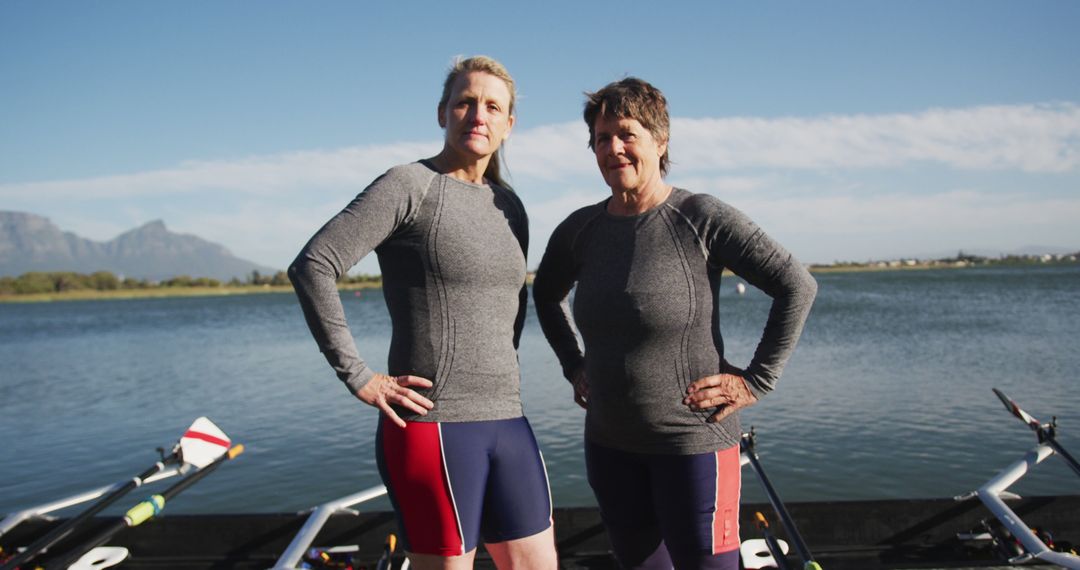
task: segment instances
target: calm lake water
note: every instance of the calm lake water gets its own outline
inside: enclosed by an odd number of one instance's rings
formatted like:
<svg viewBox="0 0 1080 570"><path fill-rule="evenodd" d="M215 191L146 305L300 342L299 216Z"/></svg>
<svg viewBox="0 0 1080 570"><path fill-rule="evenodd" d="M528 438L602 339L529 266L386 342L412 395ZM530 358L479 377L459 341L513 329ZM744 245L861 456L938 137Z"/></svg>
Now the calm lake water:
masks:
<svg viewBox="0 0 1080 570"><path fill-rule="evenodd" d="M242 296L0 305L0 429L8 446L0 463L0 512L8 512L130 477L156 461L156 446L171 446L195 417L207 415L248 451L171 502L167 512L278 512L299 510L379 483L372 446L376 413L347 394L319 353L291 293ZM821 289L802 340L776 392L743 414L744 429L756 426L761 459L782 496L789 501L953 496L974 489L1035 444L1034 434L1007 413L990 390L998 386L1043 422L1058 416L1061 443L1080 454L1080 395L1076 376L1080 367L1080 266L1023 268L989 268L816 275ZM530 310L520 352L526 411L544 451L557 506L594 504L583 474L581 435L583 419ZM765 319L770 299L754 289L739 297L730 278L722 293L722 326L731 362L742 365L750 358ZM361 353L383 370L388 346L389 319L380 290L342 295ZM1078 494L1080 480L1054 457L1013 489L1023 494ZM747 471L743 497L758 502L763 496ZM122 502L126 507L147 493L140 490ZM371 508L387 509L382 499Z"/></svg>

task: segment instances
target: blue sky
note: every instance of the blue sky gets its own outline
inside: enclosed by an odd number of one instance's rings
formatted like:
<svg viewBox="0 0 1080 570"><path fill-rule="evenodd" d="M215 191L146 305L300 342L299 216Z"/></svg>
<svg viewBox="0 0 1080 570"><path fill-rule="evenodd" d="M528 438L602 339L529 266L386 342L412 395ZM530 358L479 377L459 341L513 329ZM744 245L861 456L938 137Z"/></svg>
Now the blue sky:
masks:
<svg viewBox="0 0 1080 570"><path fill-rule="evenodd" d="M38 1L0 1L0 209L37 213L84 237L102 240L160 218L172 229L222 243L239 256L283 268L315 230L387 167L436 153L442 143L434 112L446 68L454 55L488 54L503 61L519 83L518 121L506 152L513 182L531 214L533 237L529 264L535 267L551 229L574 208L603 199L607 192L585 145L581 94L627 75L640 76L663 89L673 115L671 184L714 194L748 213L806 263L872 259L973 250L1005 252L1032 245L1080 248L1080 3L1063 1L816 2L508 3L247 2ZM357 269L378 272L372 258Z"/></svg>

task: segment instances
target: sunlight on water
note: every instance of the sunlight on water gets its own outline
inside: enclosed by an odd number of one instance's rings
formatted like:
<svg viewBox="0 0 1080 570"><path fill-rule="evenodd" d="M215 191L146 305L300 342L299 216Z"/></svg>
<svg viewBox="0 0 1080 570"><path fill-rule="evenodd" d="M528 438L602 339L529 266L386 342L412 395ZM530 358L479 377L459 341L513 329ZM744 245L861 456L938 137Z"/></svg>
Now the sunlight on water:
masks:
<svg viewBox="0 0 1080 570"><path fill-rule="evenodd" d="M376 414L348 394L321 357L291 294L234 297L0 305L0 427L10 446L0 469L0 513L25 507L132 476L157 460L156 447L171 445L197 416L208 415L248 452L175 500L169 512L296 511L379 483L372 447ZM1075 375L1080 368L1080 268L982 269L818 275L820 294L799 347L776 391L743 415L744 429L756 428L762 462L786 500L946 497L972 490L1034 446L1035 436L1007 413L989 389L998 386L1043 422L1058 415L1063 445L1080 454L1080 402ZM530 313L520 351L526 413L540 440L558 506L594 504L583 471L581 432L584 417ZM729 360L742 366L752 356L770 301L757 290L738 297L729 279L722 294L722 327ZM379 369L385 368L390 322L379 290L342 296L361 352ZM1061 462L1051 458L1013 490L1028 494L1080 494L1080 481ZM764 500L748 471L743 486L747 500Z"/></svg>

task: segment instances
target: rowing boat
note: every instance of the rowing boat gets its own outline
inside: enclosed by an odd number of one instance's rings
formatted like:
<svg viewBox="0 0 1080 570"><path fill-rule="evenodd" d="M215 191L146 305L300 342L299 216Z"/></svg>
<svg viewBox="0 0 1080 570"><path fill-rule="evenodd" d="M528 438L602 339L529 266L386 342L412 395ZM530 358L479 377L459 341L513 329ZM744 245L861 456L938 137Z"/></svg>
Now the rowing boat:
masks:
<svg viewBox="0 0 1080 570"><path fill-rule="evenodd" d="M977 529L990 517L978 502L947 499L890 500L788 503L787 508L822 567L831 570L859 570L913 568L987 567L1007 565L991 542L962 540L957 535ZM110 544L127 548L131 555L115 569L144 569L203 570L213 569L264 570L273 567L307 520L308 513L288 514L168 515L118 533ZM596 569L615 568L607 538L596 508L559 508L554 513L557 544L563 569ZM332 514L313 542L311 547L356 546L351 554L360 564L373 569L383 550L384 538L397 529L391 512ZM1053 533L1056 537L1080 539L1080 495L1074 496L1030 497L1009 502L1012 509L1028 523ZM25 545L61 522L35 521L25 522L8 535L8 544ZM769 504L743 504L740 524L745 537L753 536L753 512L769 510ZM110 520L95 520L82 535L93 535ZM479 553L476 568L493 568L489 556ZM775 529L779 539L789 539L781 526ZM80 544L81 536L71 537L70 544ZM392 567L400 568L400 555Z"/></svg>

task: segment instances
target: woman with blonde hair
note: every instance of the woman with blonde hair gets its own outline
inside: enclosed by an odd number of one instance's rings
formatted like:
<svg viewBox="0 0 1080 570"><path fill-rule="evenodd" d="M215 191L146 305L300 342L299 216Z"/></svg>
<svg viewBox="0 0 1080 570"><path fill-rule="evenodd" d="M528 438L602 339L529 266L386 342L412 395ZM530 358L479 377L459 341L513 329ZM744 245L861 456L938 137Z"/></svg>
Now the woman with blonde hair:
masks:
<svg viewBox="0 0 1080 570"><path fill-rule="evenodd" d="M434 157L394 167L378 178L315 234L288 269L310 330L337 376L357 399L381 411L375 449L379 468L398 519L404 545L414 566L421 568L470 568L481 539L500 569L551 569L556 567L549 483L536 440L522 411L517 348L526 309L527 218L521 202L502 177L499 150L514 126L514 80L499 62L483 56L457 60L447 76L438 106L438 123L445 131L443 149ZM371 369L355 350L335 281L372 250L377 254L393 330L386 374Z"/></svg>

